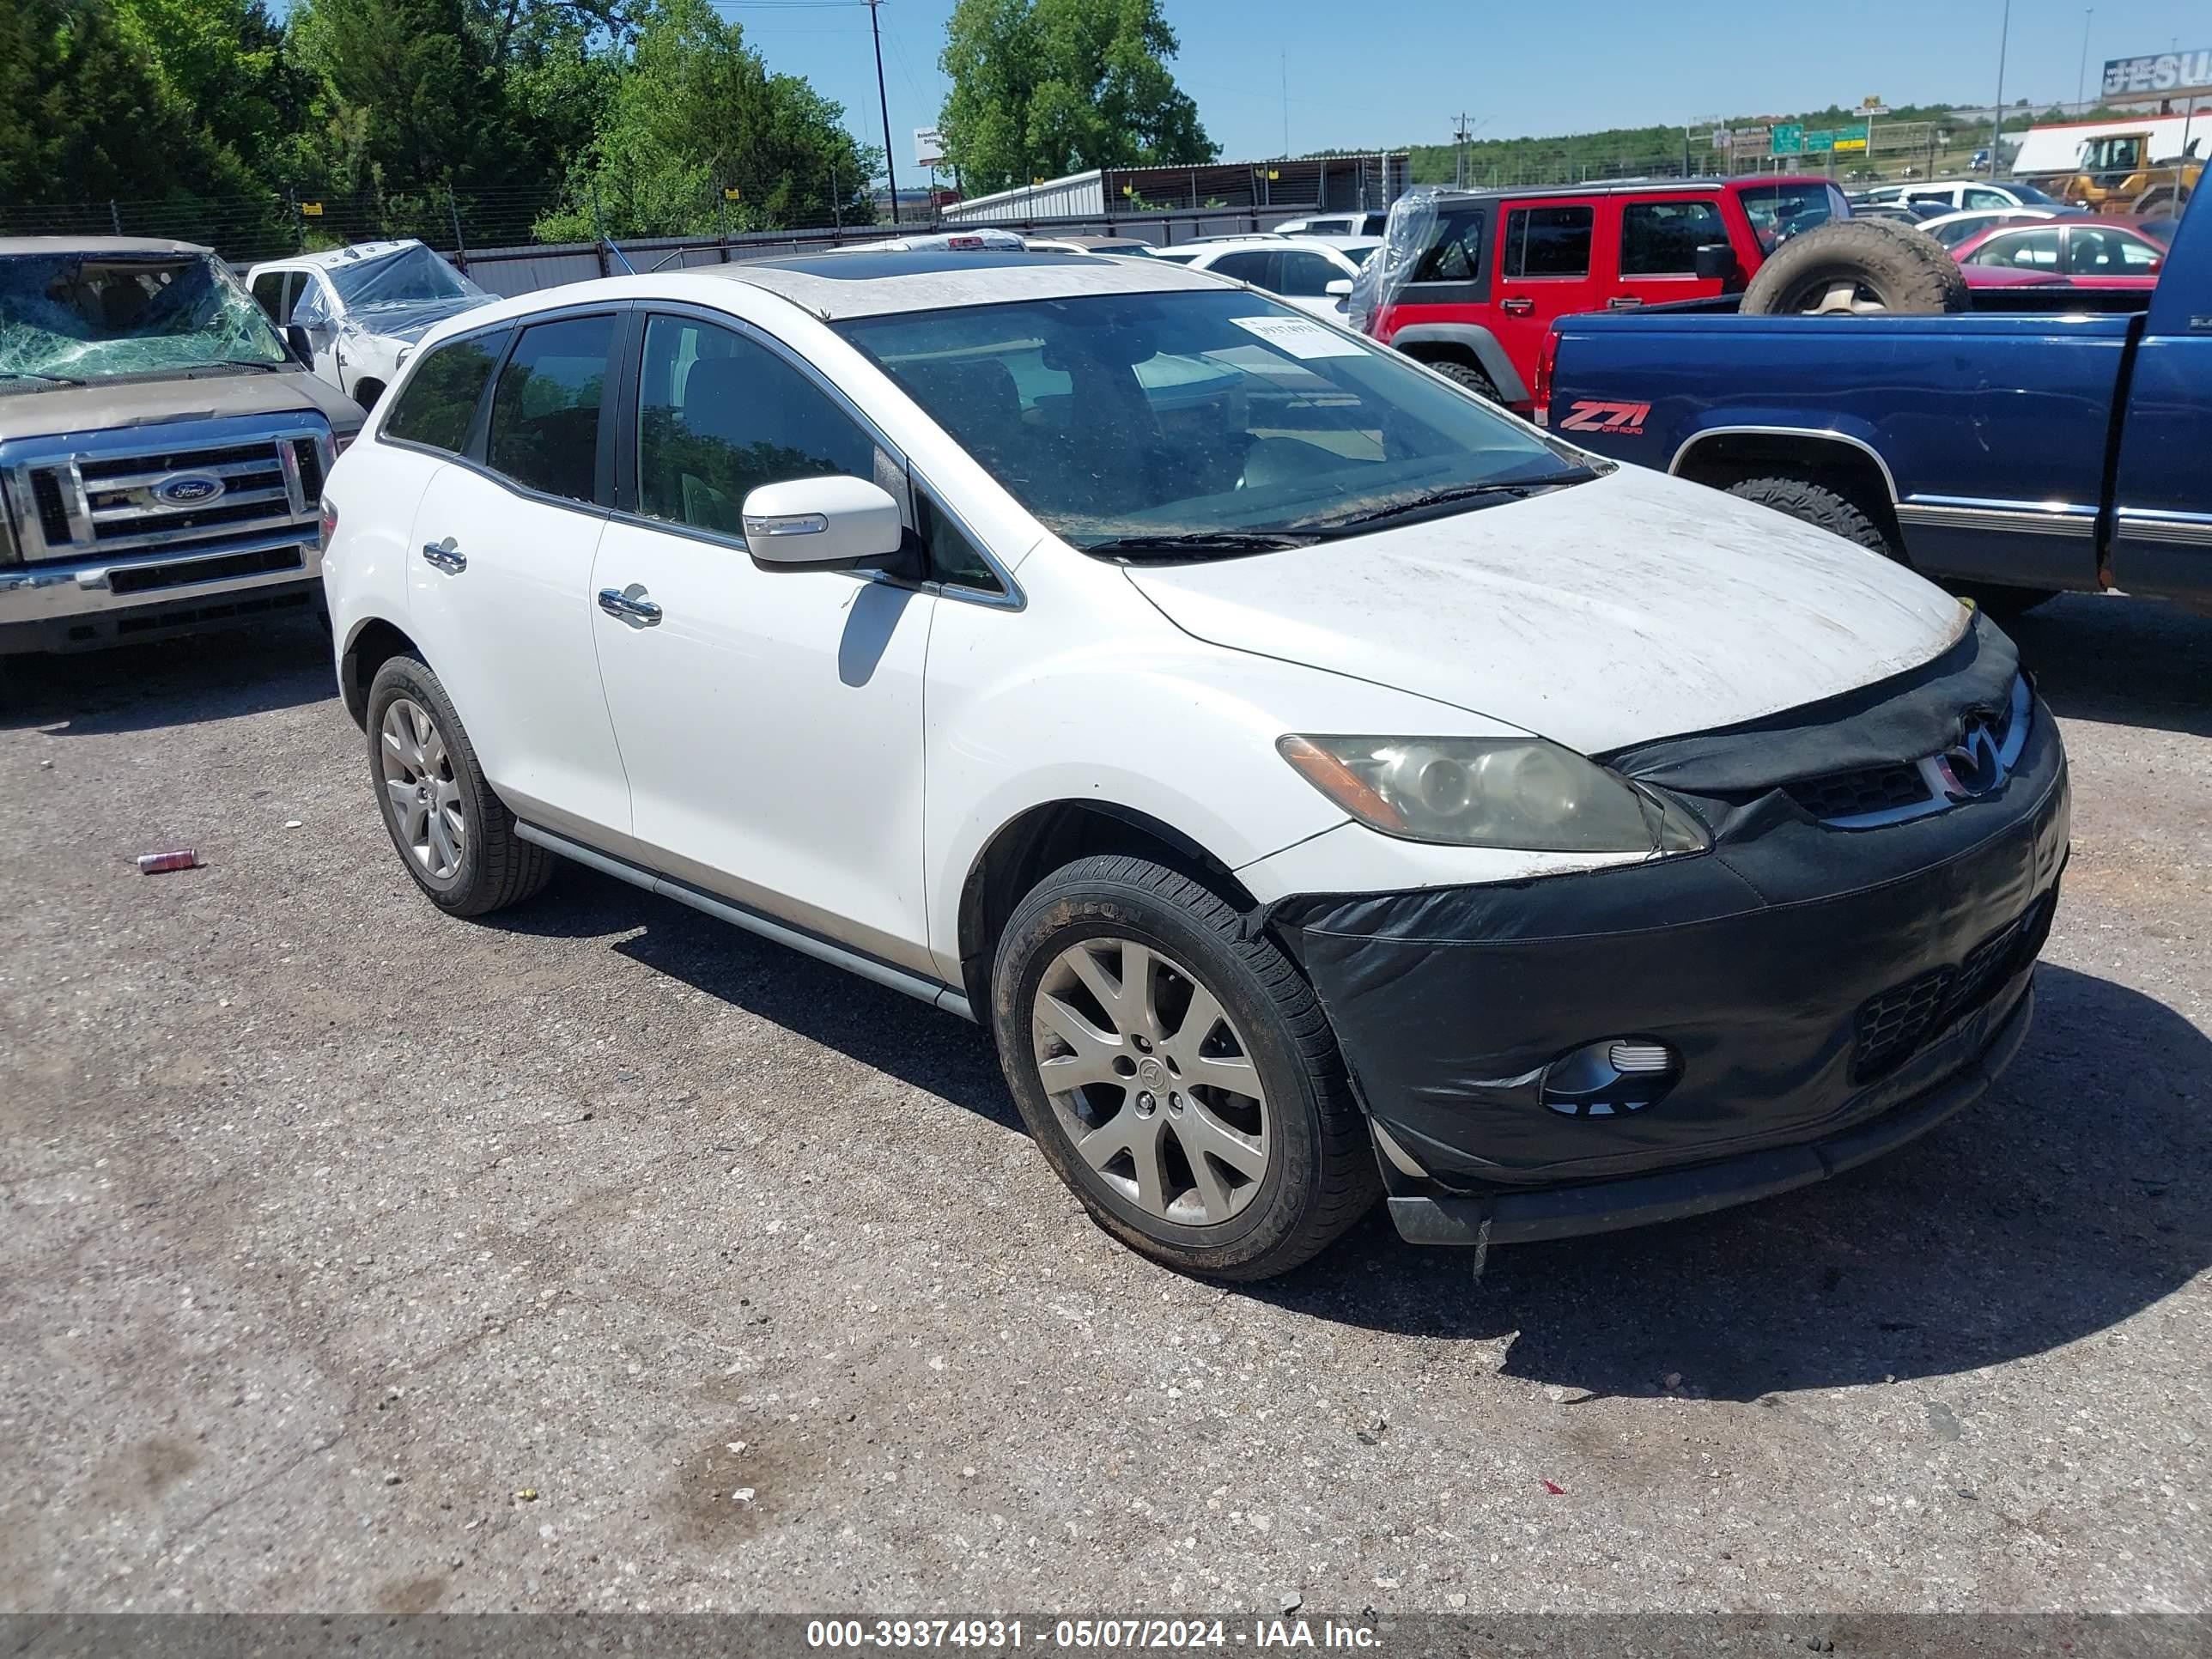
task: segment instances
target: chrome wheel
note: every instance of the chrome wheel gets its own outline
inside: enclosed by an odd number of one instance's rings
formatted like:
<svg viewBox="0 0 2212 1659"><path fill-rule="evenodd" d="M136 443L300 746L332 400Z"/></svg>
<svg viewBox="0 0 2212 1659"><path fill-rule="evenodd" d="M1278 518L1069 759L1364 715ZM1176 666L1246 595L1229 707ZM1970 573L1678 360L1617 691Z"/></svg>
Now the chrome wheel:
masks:
<svg viewBox="0 0 2212 1659"><path fill-rule="evenodd" d="M446 882L459 874L466 846L466 823L446 742L428 713L409 697L398 697L388 705L381 722L380 750L383 784L398 839L433 879Z"/></svg>
<svg viewBox="0 0 2212 1659"><path fill-rule="evenodd" d="M1808 284L1792 297L1795 302L1785 308L1805 314L1885 314L1890 309L1884 298L1863 283L1851 278L1823 278Z"/></svg>
<svg viewBox="0 0 2212 1659"><path fill-rule="evenodd" d="M1109 937L1084 940L1056 956L1040 981L1032 1011L1033 1054L1045 1092L1079 1158L1106 1184L1152 1218L1182 1225L1212 1225L1237 1217L1258 1193L1270 1157L1271 1117L1251 1052L1212 993L1182 965L1134 940Z"/></svg>

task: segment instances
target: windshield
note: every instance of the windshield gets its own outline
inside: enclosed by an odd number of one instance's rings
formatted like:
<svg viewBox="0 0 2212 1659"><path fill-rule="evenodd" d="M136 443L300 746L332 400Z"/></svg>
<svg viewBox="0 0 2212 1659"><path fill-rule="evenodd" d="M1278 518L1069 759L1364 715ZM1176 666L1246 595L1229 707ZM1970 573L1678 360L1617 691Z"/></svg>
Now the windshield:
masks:
<svg viewBox="0 0 2212 1659"><path fill-rule="evenodd" d="M1402 357L1246 291L1093 295L854 319L838 325L1051 530L1080 548L1182 540L1230 552L1369 527L1380 518L1442 506L1472 511L1511 491L1580 482L1594 476L1583 457L1514 422Z"/></svg>
<svg viewBox="0 0 2212 1659"><path fill-rule="evenodd" d="M287 351L262 310L220 263L205 254L40 254L0 256L0 389L20 391L26 381L95 380L214 368L276 368L288 362Z"/></svg>
<svg viewBox="0 0 2212 1659"><path fill-rule="evenodd" d="M1849 210L1839 193L1822 181L1799 181L1743 186L1739 192L1740 200L1765 252L1771 253L1781 241L1837 217L1848 216ZM1872 191L1870 204L1894 198L1896 191Z"/></svg>
<svg viewBox="0 0 2212 1659"><path fill-rule="evenodd" d="M491 297L424 245L415 244L390 253L337 261L323 268L344 307L354 311L377 307L488 300Z"/></svg>

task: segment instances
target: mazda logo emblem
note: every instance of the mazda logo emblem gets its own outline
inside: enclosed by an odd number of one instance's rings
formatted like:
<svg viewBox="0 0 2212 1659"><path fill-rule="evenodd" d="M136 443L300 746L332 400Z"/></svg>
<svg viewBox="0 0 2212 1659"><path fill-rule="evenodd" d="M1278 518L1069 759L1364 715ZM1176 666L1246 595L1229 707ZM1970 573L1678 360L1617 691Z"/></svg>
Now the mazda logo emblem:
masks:
<svg viewBox="0 0 2212 1659"><path fill-rule="evenodd" d="M1947 793L1954 799L1971 799L1986 794L2003 782L2007 772L1996 738L1986 725L1978 722L1969 726L1960 741L1938 757L1937 765Z"/></svg>
<svg viewBox="0 0 2212 1659"><path fill-rule="evenodd" d="M155 500L164 504L181 507L200 505L216 499L224 493L225 484L220 477L207 473L182 473L162 479L154 486L151 492Z"/></svg>

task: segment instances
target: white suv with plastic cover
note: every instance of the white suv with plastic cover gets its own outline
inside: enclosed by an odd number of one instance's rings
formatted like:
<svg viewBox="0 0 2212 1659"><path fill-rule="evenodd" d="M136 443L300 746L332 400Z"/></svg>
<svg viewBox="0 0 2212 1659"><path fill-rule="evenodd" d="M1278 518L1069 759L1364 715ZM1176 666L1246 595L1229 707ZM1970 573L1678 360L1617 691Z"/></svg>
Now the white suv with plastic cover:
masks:
<svg viewBox="0 0 2212 1659"><path fill-rule="evenodd" d="M614 279L488 306L435 332L329 482L325 575L346 703L366 729L368 781L405 871L436 906L470 916L529 897L566 856L987 1024L1042 1154L1115 1236L1177 1267L1248 1279L1285 1269L1324 1246L1384 1192L1407 1237L1474 1246L1620 1227L1784 1191L1905 1141L1980 1096L2020 1044L2068 842L2065 765L2057 732L1999 630L1899 566L1769 510L1577 452L1402 357L1255 294L1165 264L1033 253L862 252Z"/></svg>

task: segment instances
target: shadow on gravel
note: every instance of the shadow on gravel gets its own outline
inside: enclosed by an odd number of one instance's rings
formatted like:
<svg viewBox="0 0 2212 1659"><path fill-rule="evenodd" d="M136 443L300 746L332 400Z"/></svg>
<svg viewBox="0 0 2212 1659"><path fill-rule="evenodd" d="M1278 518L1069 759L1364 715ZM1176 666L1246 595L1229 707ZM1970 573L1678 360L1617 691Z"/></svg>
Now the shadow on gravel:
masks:
<svg viewBox="0 0 2212 1659"><path fill-rule="evenodd" d="M2163 1004L2108 981L2046 963L2038 970L2038 1020L2018 1060L1990 1097L1922 1140L1846 1176L1739 1210L1635 1231L1493 1251L1484 1283L1474 1284L1466 1255L1404 1247L1379 1214L1304 1271L1249 1293L1310 1316L1409 1335L1510 1339L1507 1373L1603 1395L1656 1395L1676 1372L1686 1393L1742 1401L1776 1392L1960 1373L2089 1339L2179 1290L2212 1263L2212 1202L2200 1176L2212 1163L2212 1041Z"/></svg>
<svg viewBox="0 0 2212 1659"><path fill-rule="evenodd" d="M915 1000L583 866L563 863L552 890L532 903L485 916L477 924L530 935L575 939L618 938L611 949L719 999L1009 1128L1022 1130L1020 1118L1001 1077L993 1047L976 1026Z"/></svg>
<svg viewBox="0 0 2212 1659"><path fill-rule="evenodd" d="M2050 704L2060 716L2212 737L2212 619L2166 604L2106 596L2069 595L2005 624Z"/></svg>
<svg viewBox="0 0 2212 1659"><path fill-rule="evenodd" d="M0 688L0 729L46 728L57 738L159 729L258 714L337 697L337 688L328 634L304 615L252 630L190 636L113 649L63 655L34 655L8 659Z"/></svg>

